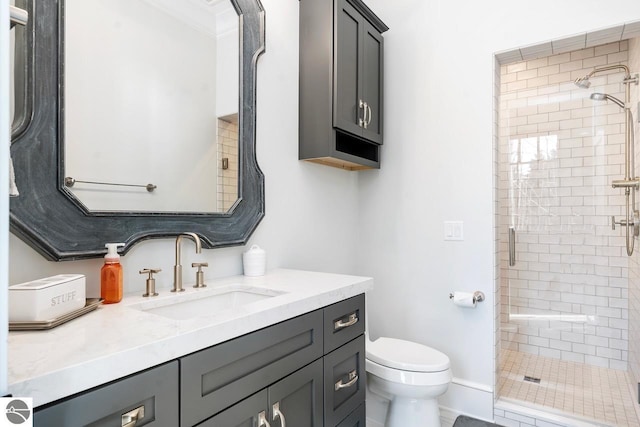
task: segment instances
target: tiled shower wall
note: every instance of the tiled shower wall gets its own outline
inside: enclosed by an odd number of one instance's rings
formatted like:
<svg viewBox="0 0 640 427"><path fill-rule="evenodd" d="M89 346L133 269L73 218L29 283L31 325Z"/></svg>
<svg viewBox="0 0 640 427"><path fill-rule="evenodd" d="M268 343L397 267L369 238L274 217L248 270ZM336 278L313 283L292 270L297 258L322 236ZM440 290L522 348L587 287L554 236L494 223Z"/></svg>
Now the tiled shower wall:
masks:
<svg viewBox="0 0 640 427"><path fill-rule="evenodd" d="M640 383L640 246L638 240L636 240L636 249L633 255L629 260L629 371L631 379L633 383ZM631 95L631 108L635 120L633 124L635 132L635 164L636 176L640 176L640 134L638 103L640 100L640 86L632 86ZM629 39L629 66L632 74L640 73L640 38ZM639 402L637 386L632 388L636 394L635 401Z"/></svg>
<svg viewBox="0 0 640 427"><path fill-rule="evenodd" d="M621 190L611 188L610 181L624 177L624 113L612 102L595 102L588 98L591 92L604 92L624 100L622 73L614 72L593 77L590 90L577 88L572 81L588 73L596 66L628 62L628 40L605 45L502 66L500 79L499 206L501 301L501 342L502 348L618 369L627 369L628 351L628 261L624 248L624 229L611 230L611 215L621 218L625 201ZM507 229L515 226L517 262L512 268L508 266Z"/></svg>
<svg viewBox="0 0 640 427"><path fill-rule="evenodd" d="M218 141L217 145L218 149L218 187L217 191L218 199L218 206L220 211L226 212L231 208L238 198L238 158L239 154L238 137L238 125L237 120L229 121L218 118ZM228 168L223 170L222 163L224 158L228 159Z"/></svg>

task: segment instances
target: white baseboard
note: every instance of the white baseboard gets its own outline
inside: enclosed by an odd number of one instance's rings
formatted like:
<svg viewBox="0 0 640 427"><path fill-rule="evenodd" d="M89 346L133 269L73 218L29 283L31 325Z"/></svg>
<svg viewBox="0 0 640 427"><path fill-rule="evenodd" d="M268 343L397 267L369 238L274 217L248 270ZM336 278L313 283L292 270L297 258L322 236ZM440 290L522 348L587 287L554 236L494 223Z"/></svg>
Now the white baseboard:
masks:
<svg viewBox="0 0 640 427"><path fill-rule="evenodd" d="M444 407L440 406L440 415L441 423L442 427L452 427L455 421L460 414L460 413L449 408Z"/></svg>
<svg viewBox="0 0 640 427"><path fill-rule="evenodd" d="M441 408L443 407L459 415L464 414L482 420L493 422L494 416L493 410L494 402L494 395L491 387L482 384L469 382L458 379L454 379L446 393L438 399Z"/></svg>

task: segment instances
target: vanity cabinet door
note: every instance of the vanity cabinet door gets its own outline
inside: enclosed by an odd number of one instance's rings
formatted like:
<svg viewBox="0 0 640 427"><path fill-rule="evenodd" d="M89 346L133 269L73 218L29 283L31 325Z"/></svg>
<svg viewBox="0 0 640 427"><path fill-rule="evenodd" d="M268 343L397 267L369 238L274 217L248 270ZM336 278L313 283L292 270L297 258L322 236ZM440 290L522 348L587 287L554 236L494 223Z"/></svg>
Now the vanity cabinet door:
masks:
<svg viewBox="0 0 640 427"><path fill-rule="evenodd" d="M125 425L125 419L132 420L137 409L138 414L135 426L163 427L179 425L178 378L178 362L174 361L81 394L58 403L35 409L34 418L34 425L38 427L78 427L90 425L92 427L108 427ZM139 408L143 408L143 416L140 412Z"/></svg>
<svg viewBox="0 0 640 427"><path fill-rule="evenodd" d="M263 390L245 399L198 425L198 427L260 427L260 417L268 418L267 390Z"/></svg>
<svg viewBox="0 0 640 427"><path fill-rule="evenodd" d="M318 359L311 364L278 382L269 388L269 405L272 413L269 419L271 427L293 426L298 427L323 427L323 365L322 360ZM275 410L280 412L286 422L285 424Z"/></svg>
<svg viewBox="0 0 640 427"><path fill-rule="evenodd" d="M362 335L356 339L335 350L324 357L324 389L325 425L334 427L364 402L366 390L365 363L365 339Z"/></svg>
<svg viewBox="0 0 640 427"><path fill-rule="evenodd" d="M334 37L335 67L334 74L334 127L335 127L378 144L382 144L382 58L383 39L381 35L347 0L336 0L336 21Z"/></svg>

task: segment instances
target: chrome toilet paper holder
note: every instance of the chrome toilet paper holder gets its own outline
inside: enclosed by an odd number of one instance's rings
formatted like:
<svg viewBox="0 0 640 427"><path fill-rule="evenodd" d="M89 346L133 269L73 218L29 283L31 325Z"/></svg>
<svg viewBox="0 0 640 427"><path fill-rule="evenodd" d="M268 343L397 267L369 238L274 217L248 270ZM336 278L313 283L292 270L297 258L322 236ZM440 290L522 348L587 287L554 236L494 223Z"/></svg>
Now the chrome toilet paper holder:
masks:
<svg viewBox="0 0 640 427"><path fill-rule="evenodd" d="M481 302L485 300L485 296L483 292L479 291L475 291L473 294L473 303L476 303ZM454 298L454 294L452 293L449 294L449 299L453 299Z"/></svg>

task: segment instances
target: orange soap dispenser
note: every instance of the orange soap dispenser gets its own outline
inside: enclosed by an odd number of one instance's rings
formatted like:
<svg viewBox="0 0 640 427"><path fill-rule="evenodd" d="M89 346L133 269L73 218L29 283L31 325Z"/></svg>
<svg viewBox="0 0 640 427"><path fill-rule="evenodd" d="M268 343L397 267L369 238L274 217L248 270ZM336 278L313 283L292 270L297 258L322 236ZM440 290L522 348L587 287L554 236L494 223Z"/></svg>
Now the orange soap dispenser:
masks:
<svg viewBox="0 0 640 427"><path fill-rule="evenodd" d="M121 301L123 296L123 271L120 262L120 256L117 251L117 248L125 246L125 243L109 243L105 245L108 251L105 257L105 263L101 269L101 298L103 299L102 303L106 304L117 303Z"/></svg>

